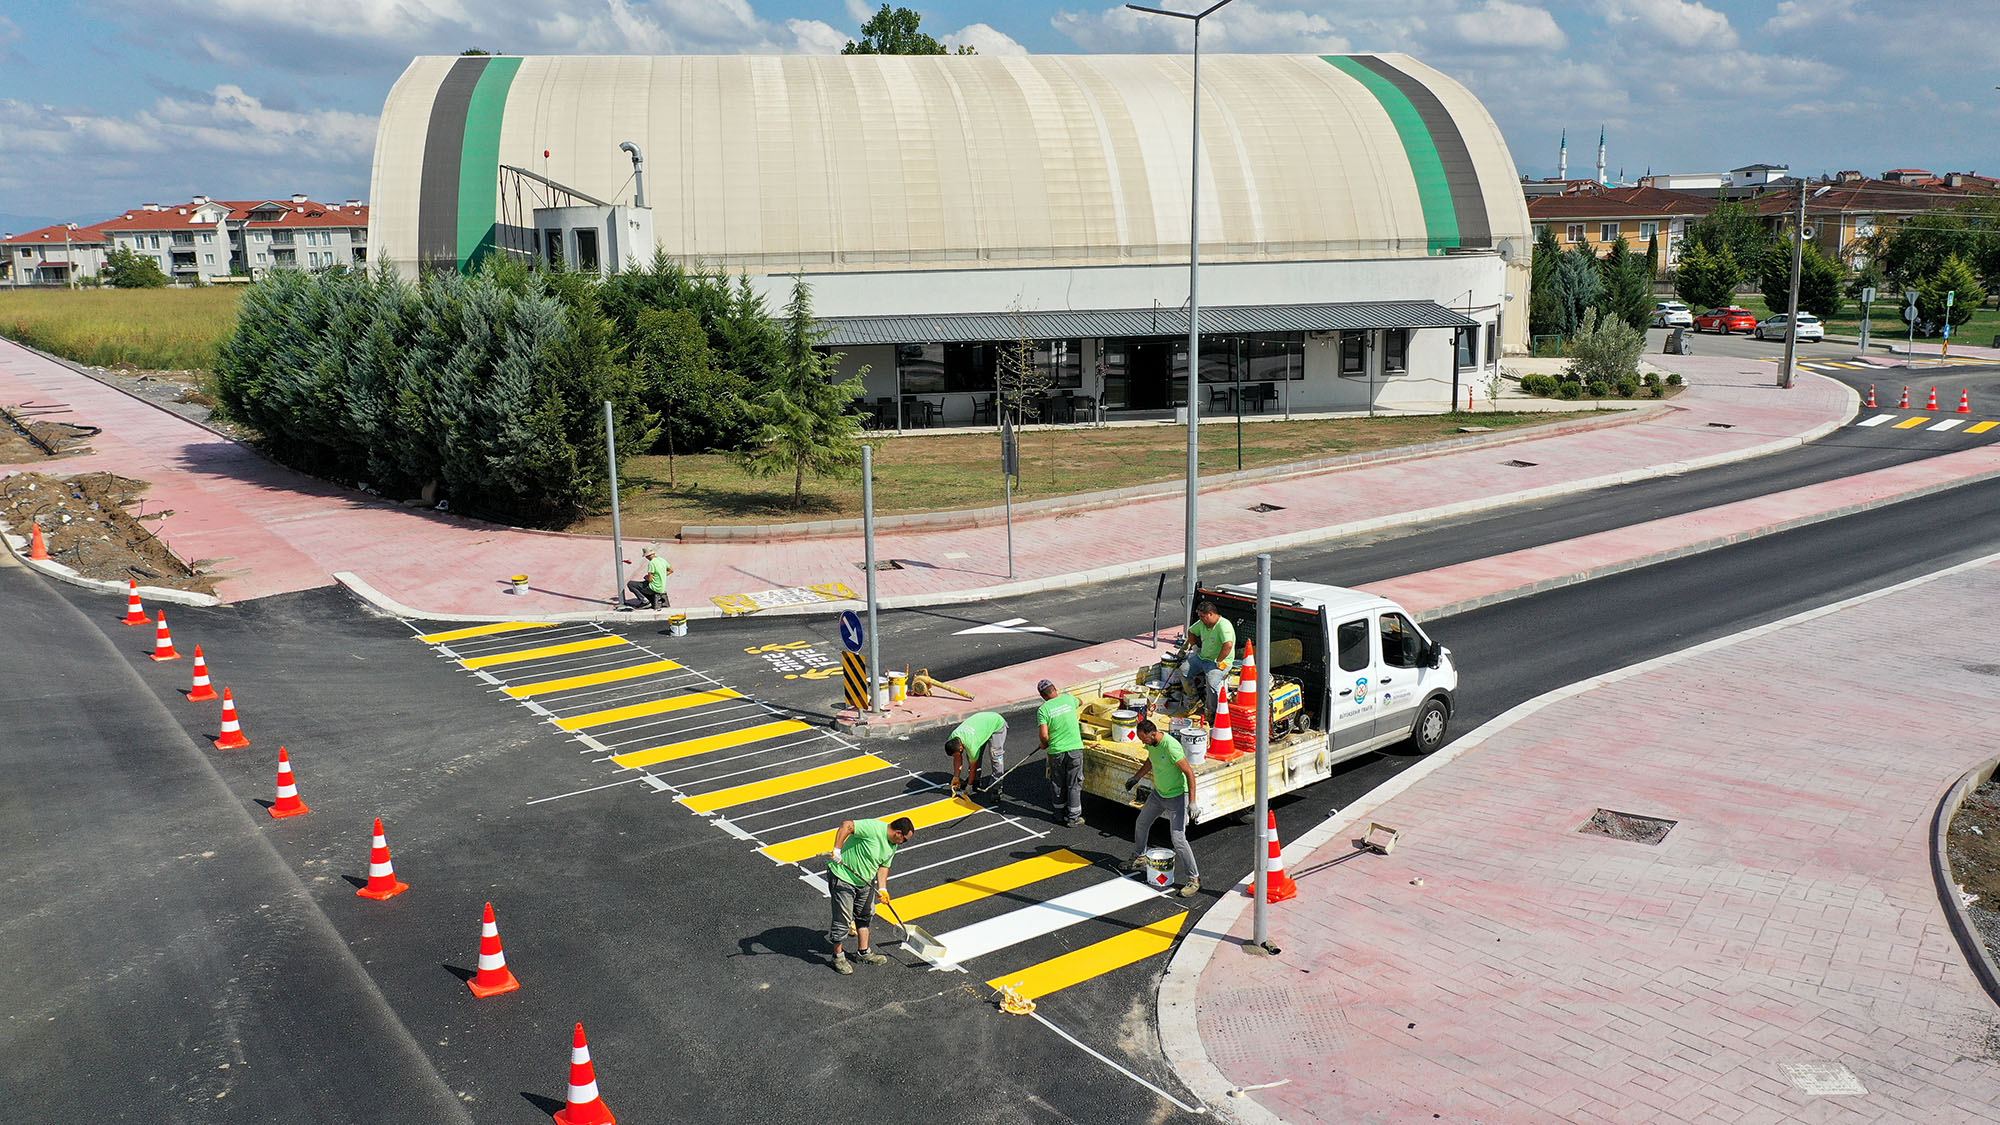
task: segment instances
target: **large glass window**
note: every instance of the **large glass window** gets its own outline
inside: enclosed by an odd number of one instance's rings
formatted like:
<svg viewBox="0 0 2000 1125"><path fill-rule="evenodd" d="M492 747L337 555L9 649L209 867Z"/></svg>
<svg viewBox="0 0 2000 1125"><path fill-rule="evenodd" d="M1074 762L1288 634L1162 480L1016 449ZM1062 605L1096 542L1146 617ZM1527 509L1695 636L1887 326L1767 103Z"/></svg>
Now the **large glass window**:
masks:
<svg viewBox="0 0 2000 1125"><path fill-rule="evenodd" d="M1396 613L1383 613L1380 618L1380 636L1383 662L1390 667L1403 668L1413 668L1417 666L1421 645L1414 627L1405 617Z"/></svg>
<svg viewBox="0 0 2000 1125"><path fill-rule="evenodd" d="M1383 332L1384 354L1384 372L1403 372L1407 365L1407 350L1409 335L1408 331L1403 329L1388 329Z"/></svg>
<svg viewBox="0 0 2000 1125"><path fill-rule="evenodd" d="M1477 366L1475 328L1462 327L1457 330L1457 364L1462 369Z"/></svg>

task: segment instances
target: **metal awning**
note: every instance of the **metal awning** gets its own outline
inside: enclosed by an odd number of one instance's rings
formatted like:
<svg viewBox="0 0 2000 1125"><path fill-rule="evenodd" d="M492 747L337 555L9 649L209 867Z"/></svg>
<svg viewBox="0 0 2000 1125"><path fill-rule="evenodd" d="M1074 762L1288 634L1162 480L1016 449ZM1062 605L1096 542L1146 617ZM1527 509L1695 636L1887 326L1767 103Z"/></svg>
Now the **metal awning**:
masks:
<svg viewBox="0 0 2000 1125"><path fill-rule="evenodd" d="M1189 324L1184 309L1142 309L1045 311L819 318L818 325L827 332L821 346L844 347L862 345L1163 336L1186 336ZM1204 307L1201 317L1203 334L1352 331L1476 326L1479 321L1431 301L1383 301L1330 304Z"/></svg>

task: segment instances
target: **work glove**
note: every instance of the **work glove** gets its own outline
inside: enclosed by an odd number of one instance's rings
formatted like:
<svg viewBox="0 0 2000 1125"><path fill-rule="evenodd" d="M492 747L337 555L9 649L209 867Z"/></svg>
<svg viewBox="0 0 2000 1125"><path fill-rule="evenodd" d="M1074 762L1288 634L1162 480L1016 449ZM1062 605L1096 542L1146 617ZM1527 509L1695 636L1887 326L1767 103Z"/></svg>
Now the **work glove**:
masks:
<svg viewBox="0 0 2000 1125"><path fill-rule="evenodd" d="M838 865L842 862L843 854L840 848L835 847L831 852L830 857L830 863L833 865Z"/></svg>
<svg viewBox="0 0 2000 1125"><path fill-rule="evenodd" d="M1128 792L1134 789L1138 783L1139 778L1135 775L1127 780L1124 784L1124 787Z"/></svg>

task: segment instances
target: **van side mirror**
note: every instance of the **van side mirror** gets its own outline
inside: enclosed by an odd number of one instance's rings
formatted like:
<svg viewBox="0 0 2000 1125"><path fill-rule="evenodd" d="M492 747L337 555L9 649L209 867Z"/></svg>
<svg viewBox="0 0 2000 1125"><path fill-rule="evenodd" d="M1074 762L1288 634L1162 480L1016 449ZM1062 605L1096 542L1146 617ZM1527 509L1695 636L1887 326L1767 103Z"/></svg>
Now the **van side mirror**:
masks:
<svg viewBox="0 0 2000 1125"><path fill-rule="evenodd" d="M1446 650L1443 646L1435 642L1430 642L1423 654L1423 663L1425 667L1436 669L1440 666Z"/></svg>

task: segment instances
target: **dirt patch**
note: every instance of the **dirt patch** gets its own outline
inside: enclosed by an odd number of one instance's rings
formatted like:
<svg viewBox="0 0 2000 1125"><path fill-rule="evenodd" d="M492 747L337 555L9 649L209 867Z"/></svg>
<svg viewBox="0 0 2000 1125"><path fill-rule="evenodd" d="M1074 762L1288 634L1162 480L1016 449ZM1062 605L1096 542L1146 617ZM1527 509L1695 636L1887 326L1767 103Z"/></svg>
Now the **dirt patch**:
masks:
<svg viewBox="0 0 2000 1125"><path fill-rule="evenodd" d="M1969 896L1976 896L1966 909L1990 956L2000 959L2000 779L1990 780L1969 794L1954 817L1947 833L1947 858L1953 881Z"/></svg>
<svg viewBox="0 0 2000 1125"><path fill-rule="evenodd" d="M61 478L38 472L24 472L0 479L0 516L18 534L27 534L32 523L40 522L51 558L88 578L119 582L135 578L140 584L214 594L214 581L177 557L144 523L173 514L171 510L134 514L149 483L101 472Z"/></svg>
<svg viewBox="0 0 2000 1125"><path fill-rule="evenodd" d="M37 420L37 415L49 411L22 404L12 408L0 407L0 464L18 464L88 452L88 440L100 431L95 427L68 423Z"/></svg>

